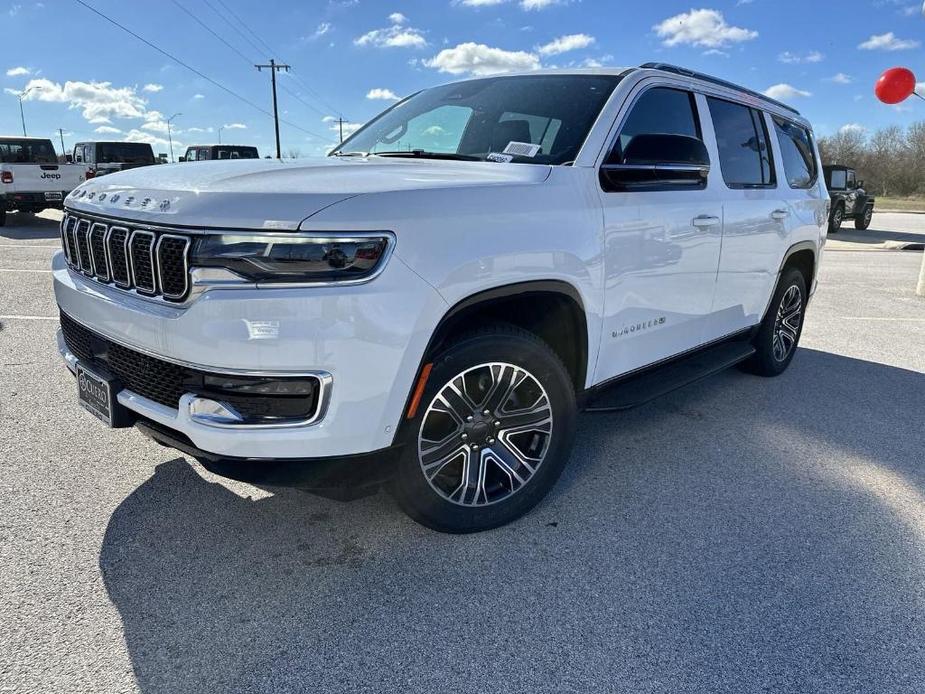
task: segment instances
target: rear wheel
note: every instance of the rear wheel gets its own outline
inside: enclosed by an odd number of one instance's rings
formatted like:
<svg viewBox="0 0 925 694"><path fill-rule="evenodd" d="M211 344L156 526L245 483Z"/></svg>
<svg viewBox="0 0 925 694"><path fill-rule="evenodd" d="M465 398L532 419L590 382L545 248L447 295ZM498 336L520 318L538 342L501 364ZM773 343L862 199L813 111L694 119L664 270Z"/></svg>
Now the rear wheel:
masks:
<svg viewBox="0 0 925 694"><path fill-rule="evenodd" d="M529 512L546 494L558 478L570 454L575 427L576 409L574 389L569 375L558 356L537 336L510 325L497 325L460 337L435 359L415 416L406 423L403 439L405 446L394 483L395 496L404 510L419 523L438 531L458 533L476 532L503 525Z"/></svg>
<svg viewBox="0 0 925 694"><path fill-rule="evenodd" d="M871 223L873 210L873 206L866 206L864 212L854 220L855 228L859 230L864 230L868 229Z"/></svg>
<svg viewBox="0 0 925 694"><path fill-rule="evenodd" d="M765 317L753 341L756 352L743 366L747 370L760 376L776 376L784 372L793 358L802 332L807 298L806 284L802 273L794 268L787 268L783 272Z"/></svg>
<svg viewBox="0 0 925 694"><path fill-rule="evenodd" d="M0 209L0 227L1 227L5 226L6 222L6 217L7 213L5 209Z"/></svg>
<svg viewBox="0 0 925 694"><path fill-rule="evenodd" d="M839 231L844 220L844 207L838 203L832 211L830 218L829 233L836 233Z"/></svg>

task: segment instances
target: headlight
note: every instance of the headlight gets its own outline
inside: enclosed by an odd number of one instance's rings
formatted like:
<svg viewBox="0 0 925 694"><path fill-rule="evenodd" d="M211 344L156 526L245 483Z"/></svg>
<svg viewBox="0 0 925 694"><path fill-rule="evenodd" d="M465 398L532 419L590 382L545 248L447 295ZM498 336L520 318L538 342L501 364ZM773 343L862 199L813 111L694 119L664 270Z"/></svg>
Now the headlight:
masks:
<svg viewBox="0 0 925 694"><path fill-rule="evenodd" d="M382 268L395 239L389 234L339 235L335 236L282 234L217 234L198 237L191 251L190 264L195 267L217 267L227 269L254 282L269 283L300 283L354 281L370 278Z"/></svg>

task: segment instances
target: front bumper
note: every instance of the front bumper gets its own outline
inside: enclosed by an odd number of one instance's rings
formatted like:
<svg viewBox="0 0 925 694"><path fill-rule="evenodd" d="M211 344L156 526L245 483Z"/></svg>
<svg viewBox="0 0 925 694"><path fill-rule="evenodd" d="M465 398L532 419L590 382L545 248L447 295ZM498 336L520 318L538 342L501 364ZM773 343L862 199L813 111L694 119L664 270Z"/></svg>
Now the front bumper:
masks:
<svg viewBox="0 0 925 694"><path fill-rule="evenodd" d="M293 374L315 371L330 373L331 383L325 416L302 426L217 426L193 420L188 405L193 395L184 395L177 410L123 389L117 396L119 402L137 415L186 439L202 454L225 459L311 459L366 454L390 448L432 328L447 308L435 290L394 256L380 276L368 284L346 287L331 286L291 289L214 289L204 292L191 304L183 307L147 300L89 279L68 268L62 252L53 259L54 290L61 311L112 342L169 361L179 362L206 371ZM59 336L59 348L73 370L76 359Z"/></svg>

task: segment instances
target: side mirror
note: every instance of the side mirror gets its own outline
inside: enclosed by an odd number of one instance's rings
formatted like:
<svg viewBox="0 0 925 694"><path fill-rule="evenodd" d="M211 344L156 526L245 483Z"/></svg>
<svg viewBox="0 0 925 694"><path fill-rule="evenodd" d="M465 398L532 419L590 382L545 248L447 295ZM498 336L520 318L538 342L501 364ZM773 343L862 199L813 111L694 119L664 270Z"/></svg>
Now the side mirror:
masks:
<svg viewBox="0 0 925 694"><path fill-rule="evenodd" d="M65 157L66 162L69 163L73 163L73 156L70 154L66 154Z"/></svg>
<svg viewBox="0 0 925 694"><path fill-rule="evenodd" d="M861 189L865 188L864 187L864 181L862 180L858 180L856 183L856 188Z"/></svg>
<svg viewBox="0 0 925 694"><path fill-rule="evenodd" d="M179 162L184 162L187 160L186 157L187 156L180 156L178 159Z"/></svg>
<svg viewBox="0 0 925 694"><path fill-rule="evenodd" d="M664 134L641 134L632 138L626 147L621 162L604 164L601 170L602 177L610 185L610 189L622 190L654 187L701 188L705 186L710 167L709 156L705 145L702 140L688 136Z"/></svg>

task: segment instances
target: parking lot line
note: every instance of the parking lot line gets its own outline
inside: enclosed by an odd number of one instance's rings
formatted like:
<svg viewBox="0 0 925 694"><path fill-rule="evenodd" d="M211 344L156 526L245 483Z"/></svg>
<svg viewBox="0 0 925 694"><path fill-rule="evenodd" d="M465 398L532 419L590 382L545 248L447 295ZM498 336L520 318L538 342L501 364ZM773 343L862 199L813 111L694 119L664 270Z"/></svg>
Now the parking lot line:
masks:
<svg viewBox="0 0 925 694"><path fill-rule="evenodd" d="M17 272L28 273L50 273L54 271L47 269L16 269L0 268L0 272L8 272L13 273Z"/></svg>
<svg viewBox="0 0 925 694"><path fill-rule="evenodd" d="M60 245L56 243L50 243L48 244L0 244L0 248L42 248L59 249Z"/></svg>
<svg viewBox="0 0 925 694"><path fill-rule="evenodd" d="M53 317L47 316L40 316L18 315L0 315L0 320L30 320L43 321L43 320L56 321L60 319L54 315Z"/></svg>

